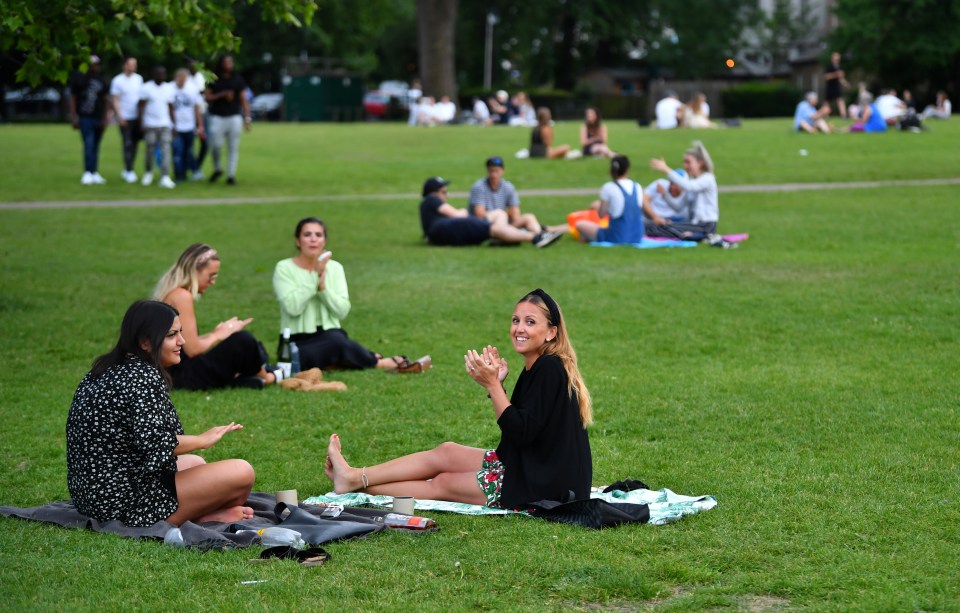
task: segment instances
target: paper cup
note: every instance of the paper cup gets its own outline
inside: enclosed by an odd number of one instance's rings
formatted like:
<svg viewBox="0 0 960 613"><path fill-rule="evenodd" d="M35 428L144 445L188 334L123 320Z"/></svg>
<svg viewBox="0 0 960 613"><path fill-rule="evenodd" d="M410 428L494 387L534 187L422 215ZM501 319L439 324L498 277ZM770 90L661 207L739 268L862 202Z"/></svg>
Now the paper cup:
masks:
<svg viewBox="0 0 960 613"><path fill-rule="evenodd" d="M406 515L413 515L415 508L415 501L413 497L409 496L395 496L393 499L393 504L392 508L394 513Z"/></svg>
<svg viewBox="0 0 960 613"><path fill-rule="evenodd" d="M288 490L276 491L276 503L286 503L291 506L298 506L297 489L292 489Z"/></svg>

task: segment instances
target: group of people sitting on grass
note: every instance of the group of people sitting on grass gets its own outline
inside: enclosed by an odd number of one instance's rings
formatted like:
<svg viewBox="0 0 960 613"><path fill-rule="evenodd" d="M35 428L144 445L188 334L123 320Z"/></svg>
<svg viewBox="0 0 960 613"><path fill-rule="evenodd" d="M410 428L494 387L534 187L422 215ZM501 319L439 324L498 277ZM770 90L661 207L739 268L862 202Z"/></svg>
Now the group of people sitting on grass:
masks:
<svg viewBox="0 0 960 613"><path fill-rule="evenodd" d="M512 244L529 243L541 248L553 244L571 229L576 229L581 241L620 244L641 244L645 236L690 241L705 241L714 246L728 248L733 246L716 233L719 216L718 189L713 162L705 146L697 140L683 155L683 169L673 170L662 158L650 160L649 167L666 175L644 189L629 177L630 161L626 156L613 154L610 163L610 181L602 187L599 199L590 204L598 221L580 220L571 228L566 224L545 227L533 214L520 212L520 200L515 186L503 178L505 170L503 158L496 156L486 159L487 177L476 181L471 189L467 208L458 208L449 203L447 187L450 183L441 177L430 177L423 183L420 218L423 235L430 244L446 246L478 245L490 241L494 244ZM608 221L603 228L599 219Z"/></svg>
<svg viewBox="0 0 960 613"><path fill-rule="evenodd" d="M253 509L245 505L256 479L253 467L242 458L208 462L193 452L212 447L227 434L244 428L235 422L214 427L198 435L186 435L168 391L191 358L187 353L189 331L187 317L192 317L192 295L183 295L179 302L190 307L188 316L170 303L154 300L136 301L125 313L115 347L95 360L76 390L66 423L68 488L77 511L101 522L118 521L131 526L146 526L163 521L178 525L188 521L234 523L253 517ZM524 364L509 399L503 385L509 371L507 360L494 345L465 352L464 372L488 393L491 412L502 433L497 448L474 448L450 442L374 466L354 467L347 462L338 434L331 434L322 468L339 494L353 491L467 503L513 509L543 500L588 499L592 480L592 460L587 428L592 423L591 398L581 375L560 307L545 291L537 289L523 296L515 305L509 323L510 342ZM316 296L332 310L325 315L345 314L350 302L328 303L324 292L343 283L341 267L328 260L325 267L316 263L326 238L323 224L305 221L298 230L299 255L278 264L276 283L287 322L293 324L297 317L318 327L314 333L303 331L305 341L320 334L319 342L346 347L344 354L366 366L396 367L340 335L329 341L322 308L308 303ZM235 335L239 321L219 324L217 336ZM210 250L196 249L207 262L214 261Z"/></svg>
<svg viewBox="0 0 960 613"><path fill-rule="evenodd" d="M386 357L367 348L349 337L341 324L351 310L348 288L343 267L327 248L327 230L324 222L314 216L298 221L294 235L297 255L276 263L272 284L280 307L280 330L290 330L292 340L298 344L302 369L328 368L353 369L376 368L404 373L424 371L426 356L413 363L402 355ZM168 368L174 389L202 390L229 387L263 388L282 379L285 371L271 364L263 344L244 328L253 321L235 316L220 322L209 332L201 334L194 305L218 279L221 263L219 252L207 244L197 243L187 248L161 278L153 293L153 299L172 305L179 314L184 342L181 360Z"/></svg>
<svg viewBox="0 0 960 613"><path fill-rule="evenodd" d="M922 121L929 118L948 119L952 111L952 106L945 92L941 91L937 93L935 103L927 106L922 112L918 112L912 95L909 90L904 90L902 98L898 96L897 90L892 88L886 89L876 98L868 91L865 83L861 82L856 103L851 104L845 115L854 122L847 128L851 132L884 132L891 128L917 132L923 129ZM836 131L835 127L827 121L833 111L829 103L819 104L819 97L815 91L809 91L797 106L794 115L794 130L810 133L828 133Z"/></svg>

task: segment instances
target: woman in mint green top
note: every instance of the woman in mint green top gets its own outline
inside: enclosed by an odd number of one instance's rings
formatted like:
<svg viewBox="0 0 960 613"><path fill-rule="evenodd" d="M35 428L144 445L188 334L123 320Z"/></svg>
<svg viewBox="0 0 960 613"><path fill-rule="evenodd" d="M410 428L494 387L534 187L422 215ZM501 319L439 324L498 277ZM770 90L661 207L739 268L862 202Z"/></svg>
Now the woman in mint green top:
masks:
<svg viewBox="0 0 960 613"><path fill-rule="evenodd" d="M280 305L281 329L291 328L291 340L296 342L299 349L302 370L317 367L323 369L332 367L357 369L366 368L396 369L405 365L406 361L402 356L385 358L349 338L340 321L348 315L351 305L343 266L329 256L331 252L325 250L327 234L325 223L313 216L299 221L295 234L299 255L277 262L273 278L273 286Z"/></svg>

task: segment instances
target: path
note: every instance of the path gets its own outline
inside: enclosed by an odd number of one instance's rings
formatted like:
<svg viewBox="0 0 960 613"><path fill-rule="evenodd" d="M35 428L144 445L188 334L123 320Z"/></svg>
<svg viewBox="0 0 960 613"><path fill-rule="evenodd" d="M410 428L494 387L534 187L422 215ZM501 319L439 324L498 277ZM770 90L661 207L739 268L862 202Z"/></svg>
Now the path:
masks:
<svg viewBox="0 0 960 613"><path fill-rule="evenodd" d="M168 206L187 206L261 204L288 202L330 202L356 200L395 200L418 201L421 197L416 194L345 194L339 195L295 196L283 197L266 197L143 199L128 200L96 201L91 200L75 201L0 202L0 210L31 209L159 207ZM819 183L793 183L720 186L720 193L770 193L818 190L853 189L867 189L908 186L960 185L960 178ZM598 191L594 188L571 188L567 189L528 189L521 192L524 197L575 196L594 196ZM453 192L449 197L461 199L469 196L468 192Z"/></svg>

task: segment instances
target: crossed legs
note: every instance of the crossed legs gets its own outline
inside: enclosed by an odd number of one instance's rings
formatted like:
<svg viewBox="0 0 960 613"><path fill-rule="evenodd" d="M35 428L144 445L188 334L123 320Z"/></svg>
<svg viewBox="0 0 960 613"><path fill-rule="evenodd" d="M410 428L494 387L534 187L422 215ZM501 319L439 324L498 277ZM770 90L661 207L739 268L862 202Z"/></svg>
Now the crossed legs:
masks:
<svg viewBox="0 0 960 613"><path fill-rule="evenodd" d="M201 457L189 453L178 457L178 471L176 475L176 485L179 508L166 520L176 525L180 525L187 521L204 522L208 521L229 522L241 521L253 517L253 510L243 505L247 500L254 483L255 475L254 470L248 462L238 459L224 460L207 464Z"/></svg>
<svg viewBox="0 0 960 613"><path fill-rule="evenodd" d="M484 450L446 441L433 449L408 455L380 464L360 469L351 467L342 456L340 438L334 433L330 438L324 471L333 483L335 492L343 493L361 490L369 494L398 496L403 495L424 499L451 501L482 505L486 504L486 498L476 481L476 473L482 466ZM363 480L366 476L366 488Z"/></svg>

